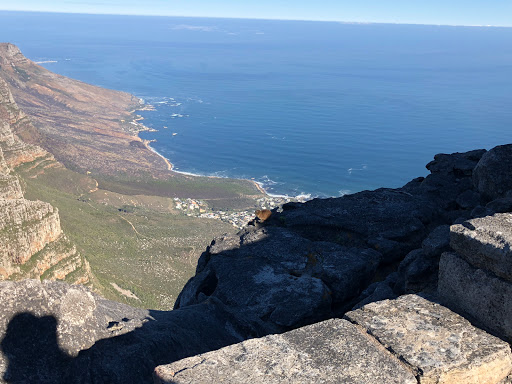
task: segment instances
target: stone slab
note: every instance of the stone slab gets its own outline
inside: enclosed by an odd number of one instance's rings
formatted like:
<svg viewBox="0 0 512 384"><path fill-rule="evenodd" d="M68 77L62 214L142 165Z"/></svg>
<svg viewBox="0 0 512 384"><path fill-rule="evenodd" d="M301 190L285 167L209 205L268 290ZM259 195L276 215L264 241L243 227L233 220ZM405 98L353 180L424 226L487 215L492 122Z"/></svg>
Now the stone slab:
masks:
<svg viewBox="0 0 512 384"><path fill-rule="evenodd" d="M363 328L414 370L420 384L462 383L467 384L494 384L505 378L512 369L512 357L510 346L505 342L471 325L469 321L437 303L431 302L417 295L406 295L394 300L386 300L369 304L359 309L346 314L347 319Z"/></svg>
<svg viewBox="0 0 512 384"><path fill-rule="evenodd" d="M450 243L451 247L461 256L474 266L483 269L488 270L500 277L507 280L512 281L512 213L501 213L496 215L472 219L462 224L455 225L451 226Z"/></svg>
<svg viewBox="0 0 512 384"><path fill-rule="evenodd" d="M168 365L156 367L154 375L155 383L198 383L291 383L295 384L306 383L358 383L362 384L373 383L416 383L415 377L404 365L370 337L362 332L355 326L344 320L337 319L323 322L278 335L273 335L258 339L253 339L212 352L181 360Z"/></svg>
<svg viewBox="0 0 512 384"><path fill-rule="evenodd" d="M474 267L457 255L450 253L444 253L441 259L440 266L438 291L442 299L451 307L465 314L469 315L487 328L512 342L512 284L480 269Z"/></svg>

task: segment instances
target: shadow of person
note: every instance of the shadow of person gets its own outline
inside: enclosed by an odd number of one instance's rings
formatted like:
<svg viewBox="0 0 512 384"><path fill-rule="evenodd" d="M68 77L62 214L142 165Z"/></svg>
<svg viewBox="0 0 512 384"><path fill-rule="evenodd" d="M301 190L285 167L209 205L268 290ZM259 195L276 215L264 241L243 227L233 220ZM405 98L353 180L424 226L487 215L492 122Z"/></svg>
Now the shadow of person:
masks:
<svg viewBox="0 0 512 384"><path fill-rule="evenodd" d="M52 316L37 317L29 313L17 314L10 322L4 338L0 344L2 350L8 361L7 369L3 376L3 380L7 383L65 383L65 373L72 359L59 348L57 338L57 320Z"/></svg>

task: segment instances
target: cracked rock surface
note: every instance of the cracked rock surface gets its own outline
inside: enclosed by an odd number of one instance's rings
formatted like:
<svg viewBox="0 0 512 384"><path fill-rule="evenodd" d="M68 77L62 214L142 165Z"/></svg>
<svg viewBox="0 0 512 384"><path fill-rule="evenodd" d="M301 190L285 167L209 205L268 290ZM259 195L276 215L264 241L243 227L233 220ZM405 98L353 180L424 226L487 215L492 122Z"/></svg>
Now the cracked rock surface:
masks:
<svg viewBox="0 0 512 384"><path fill-rule="evenodd" d="M415 377L402 363L355 326L344 320L336 319L315 324L279 335L273 335L258 339L253 339L215 351L185 359L156 369L154 375L155 383L164 384L205 383L285 383L290 384L323 383L344 383L365 384L369 383L406 384L417 384Z"/></svg>
<svg viewBox="0 0 512 384"><path fill-rule="evenodd" d="M346 313L345 318L364 329L415 371L420 383L441 383L492 384L504 379L512 369L512 355L509 344L471 325L469 321L445 307L416 295L404 295L395 300L386 300L369 304L360 309Z"/></svg>

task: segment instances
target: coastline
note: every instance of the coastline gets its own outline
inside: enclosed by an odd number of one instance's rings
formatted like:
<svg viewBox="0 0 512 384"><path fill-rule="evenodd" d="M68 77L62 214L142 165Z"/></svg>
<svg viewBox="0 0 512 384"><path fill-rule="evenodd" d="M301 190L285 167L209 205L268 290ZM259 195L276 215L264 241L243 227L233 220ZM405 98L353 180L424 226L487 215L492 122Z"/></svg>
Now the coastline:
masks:
<svg viewBox="0 0 512 384"><path fill-rule="evenodd" d="M151 147L150 143L154 141L150 140L141 139L138 135L137 135L138 138L142 140L143 145L149 150L156 154L158 156L163 159L167 166L169 171L178 172L173 170L173 164L164 156L157 151L152 147Z"/></svg>
<svg viewBox="0 0 512 384"><path fill-rule="evenodd" d="M129 110L132 117L132 122L138 129L132 131L137 139L144 145L144 147L155 154L163 160L167 166L168 171L179 174L192 177L200 177L220 179L226 179L246 181L251 183L255 188L259 192L268 198L275 199L284 199L288 201L294 201L305 202L316 197L306 193L301 193L295 196L286 194L270 193L266 190L263 183L254 179L206 175L183 171L176 170L170 159L167 158L153 147L152 148L151 143L156 142L156 139L144 139L139 136L140 132L156 132L159 130L145 126L141 121L145 118L135 113L138 111L156 111L155 107L151 104L147 104L144 99L134 96L138 101L138 106Z"/></svg>
<svg viewBox="0 0 512 384"><path fill-rule="evenodd" d="M157 140L152 140L142 139L139 135L140 132L150 132L155 130L148 127L141 123L140 121L145 119L143 117L136 114L135 111L151 111L155 110L153 105L145 104L144 100L138 97L140 108L137 108L131 111L133 122L136 122L140 127L135 136L141 141L145 148L157 155L165 162L169 171L176 173L194 177L203 177L223 179L223 177L215 176L209 176L174 170L171 161L150 145ZM241 178L237 180L243 180L252 183L259 192L266 196L280 198L288 198L290 196L269 194L264 188L262 184L254 180ZM234 180L238 178L230 178Z"/></svg>
<svg viewBox="0 0 512 384"><path fill-rule="evenodd" d="M262 184L253 180L248 180L252 182L253 182L257 189L264 194L271 196L273 195L268 194L262 185ZM278 197L277 195L274 197ZM279 197L281 197L280 195Z"/></svg>

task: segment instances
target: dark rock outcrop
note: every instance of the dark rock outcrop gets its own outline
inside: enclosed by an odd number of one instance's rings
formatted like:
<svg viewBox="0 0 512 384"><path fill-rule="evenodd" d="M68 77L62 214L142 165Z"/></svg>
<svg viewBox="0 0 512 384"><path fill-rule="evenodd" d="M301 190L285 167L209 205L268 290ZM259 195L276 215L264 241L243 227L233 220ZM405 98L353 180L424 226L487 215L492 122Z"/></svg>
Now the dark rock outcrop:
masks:
<svg viewBox="0 0 512 384"><path fill-rule="evenodd" d="M481 193L483 197L489 200L493 200L505 196L512 188L512 144L497 146L483 156L474 171L473 180L476 189Z"/></svg>
<svg viewBox="0 0 512 384"><path fill-rule="evenodd" d="M302 205L295 203L284 205L282 213L276 213L269 221L271 225L280 226L290 229L299 235L314 241L327 241L351 247L366 247L373 248L383 255L382 262L386 264L396 262L402 258L411 250L419 245L428 232L428 226L439 216L437 208L427 196L411 194L403 189L379 189L375 191L366 191L338 198L324 199L314 199Z"/></svg>
<svg viewBox="0 0 512 384"><path fill-rule="evenodd" d="M443 252L449 250L450 236L450 225L441 225L433 230L422 243L422 248L411 251L399 265L397 272L397 278L394 287L394 293L399 294L417 292L428 290L435 291L436 287L440 256Z"/></svg>
<svg viewBox="0 0 512 384"><path fill-rule="evenodd" d="M475 150L464 153L444 154L439 154L434 157L434 161L430 162L426 167L432 173L425 178L414 180L407 184L403 189L415 195L422 195L426 196L440 209L445 211L446 221L452 222L460 210L469 209L472 203L476 202L475 198L468 199L467 196L473 188L472 178L474 169L479 161L486 152L485 150Z"/></svg>
<svg viewBox="0 0 512 384"><path fill-rule="evenodd" d="M365 248L350 248L333 243L313 241L304 238L289 230L277 227L268 227L248 226L239 236L227 237L216 240L201 257L196 275L184 288L175 305L176 309L199 303L214 297L229 305L232 310L239 313L243 312L247 320L255 323L272 332L287 330L334 316L333 307L345 303L356 296L373 278L381 257L378 252Z"/></svg>

